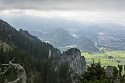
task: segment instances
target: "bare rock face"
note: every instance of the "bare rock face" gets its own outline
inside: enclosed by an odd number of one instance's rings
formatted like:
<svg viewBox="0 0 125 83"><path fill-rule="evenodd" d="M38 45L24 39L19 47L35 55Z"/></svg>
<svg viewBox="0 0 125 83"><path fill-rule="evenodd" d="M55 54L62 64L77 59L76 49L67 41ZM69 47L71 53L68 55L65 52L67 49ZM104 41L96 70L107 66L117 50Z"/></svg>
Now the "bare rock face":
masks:
<svg viewBox="0 0 125 83"><path fill-rule="evenodd" d="M75 73L79 76L79 75L83 74L86 69L86 63L85 58L86 57L82 56L81 55L80 49L79 51L77 48L72 48L66 51L67 52L62 53L60 61L62 63L68 63L70 67L73 71Z"/></svg>
<svg viewBox="0 0 125 83"><path fill-rule="evenodd" d="M112 75L113 71L113 66L107 66L106 69L106 75L109 76L114 76Z"/></svg>

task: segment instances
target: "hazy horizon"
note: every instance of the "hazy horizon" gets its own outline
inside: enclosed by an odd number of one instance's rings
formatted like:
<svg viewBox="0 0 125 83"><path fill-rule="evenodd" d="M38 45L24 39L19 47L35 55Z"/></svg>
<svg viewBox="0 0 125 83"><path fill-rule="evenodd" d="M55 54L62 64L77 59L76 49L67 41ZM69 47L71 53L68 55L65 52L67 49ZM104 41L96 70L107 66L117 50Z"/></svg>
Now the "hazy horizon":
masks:
<svg viewBox="0 0 125 83"><path fill-rule="evenodd" d="M16 0L10 1L12 0L0 0L0 18L6 17L11 18L13 16L24 15L29 15L35 17L35 16L40 17L55 18L59 18L71 20L75 20L80 22L87 21L85 22L100 23L115 23L120 24L125 26L125 4L124 6L125 1L123 0L88 0L22 0L20 1Z"/></svg>

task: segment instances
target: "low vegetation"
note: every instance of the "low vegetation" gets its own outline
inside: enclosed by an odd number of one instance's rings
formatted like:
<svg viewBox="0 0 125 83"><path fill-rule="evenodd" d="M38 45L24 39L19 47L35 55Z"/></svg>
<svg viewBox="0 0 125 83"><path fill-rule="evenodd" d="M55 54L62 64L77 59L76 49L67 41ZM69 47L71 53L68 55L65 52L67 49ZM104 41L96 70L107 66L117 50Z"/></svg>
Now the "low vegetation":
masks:
<svg viewBox="0 0 125 83"><path fill-rule="evenodd" d="M100 62L94 62L94 59L93 62L87 67L87 71L80 77L79 83L124 83L125 81L125 76L123 73L122 75L123 66L122 65L118 65L118 68L114 66L113 67L113 71L111 73L113 74L110 76L105 74L107 73L105 67L102 67Z"/></svg>

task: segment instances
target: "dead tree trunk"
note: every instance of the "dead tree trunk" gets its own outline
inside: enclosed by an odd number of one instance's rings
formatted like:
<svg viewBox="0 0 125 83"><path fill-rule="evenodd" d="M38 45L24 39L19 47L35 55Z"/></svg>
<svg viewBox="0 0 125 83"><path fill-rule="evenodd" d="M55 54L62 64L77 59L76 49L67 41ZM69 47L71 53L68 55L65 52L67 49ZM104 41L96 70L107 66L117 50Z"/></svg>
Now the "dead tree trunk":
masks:
<svg viewBox="0 0 125 83"><path fill-rule="evenodd" d="M3 66L8 65L10 67L6 68L4 68L6 69L2 72L0 74L4 74L12 67L13 67L18 70L16 72L17 74L17 79L13 81L8 81L7 79L3 82L6 83L17 83L19 81L22 83L26 83L26 73L24 68L22 68L24 67L19 64L13 63L11 62L14 61L15 58L12 60L8 62L10 63L6 64L2 64Z"/></svg>

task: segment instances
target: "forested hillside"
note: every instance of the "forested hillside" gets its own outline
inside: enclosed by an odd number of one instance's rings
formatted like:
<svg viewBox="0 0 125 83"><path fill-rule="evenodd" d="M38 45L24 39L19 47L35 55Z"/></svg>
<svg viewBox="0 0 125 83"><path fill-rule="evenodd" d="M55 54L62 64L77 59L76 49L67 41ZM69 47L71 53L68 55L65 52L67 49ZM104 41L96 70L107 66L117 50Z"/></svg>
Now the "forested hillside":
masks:
<svg viewBox="0 0 125 83"><path fill-rule="evenodd" d="M59 50L55 48L51 45L47 43L42 42L36 37L31 35L26 31L21 30L21 29L18 31L11 26L6 22L5 22L2 20L0 20L0 72L3 72L9 67L5 65L2 64L7 64L15 57L14 61L11 63L17 63L21 65L22 65L26 72L27 76L27 78L26 83L71 83L70 73L69 70L69 66L65 64L63 65L57 66L57 64L60 65L57 62L58 57L60 56L60 52ZM0 73L0 83L4 83L5 80L11 81L15 80L18 76L16 74L17 69L16 71L14 68L10 68L5 74L2 74ZM64 72L63 71L67 72L63 77L59 77L63 75L59 75Z"/></svg>

